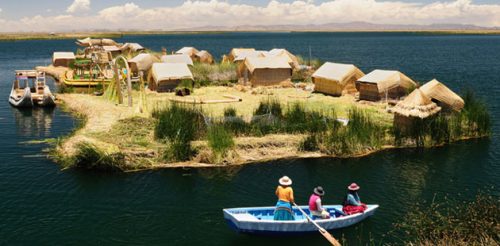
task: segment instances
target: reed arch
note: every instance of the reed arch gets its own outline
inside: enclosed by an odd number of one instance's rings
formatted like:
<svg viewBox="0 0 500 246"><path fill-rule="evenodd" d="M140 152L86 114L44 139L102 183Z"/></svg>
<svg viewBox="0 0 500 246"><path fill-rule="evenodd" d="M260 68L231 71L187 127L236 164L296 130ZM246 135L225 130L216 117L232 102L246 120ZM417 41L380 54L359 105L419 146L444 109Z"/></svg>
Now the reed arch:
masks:
<svg viewBox="0 0 500 246"><path fill-rule="evenodd" d="M120 93L119 96L119 104L123 103L123 97L121 93L120 80L118 74L118 61L122 61L123 62L127 72L126 71L127 81L127 90L128 102L128 106L131 107L133 106L132 95L131 73L130 70L127 59L124 56L120 55L113 60L113 68L116 75L116 79L117 93Z"/></svg>

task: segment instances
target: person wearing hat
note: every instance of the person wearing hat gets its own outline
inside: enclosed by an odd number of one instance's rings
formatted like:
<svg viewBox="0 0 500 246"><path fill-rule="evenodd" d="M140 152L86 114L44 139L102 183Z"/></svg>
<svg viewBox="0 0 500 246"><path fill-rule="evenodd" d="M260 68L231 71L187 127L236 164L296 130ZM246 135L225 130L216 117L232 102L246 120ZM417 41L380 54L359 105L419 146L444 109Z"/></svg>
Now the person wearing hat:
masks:
<svg viewBox="0 0 500 246"><path fill-rule="evenodd" d="M292 181L288 176L284 176L279 179L279 185L276 190L275 193L278 198L278 201L276 205L276 209L274 213L274 220L295 220L292 211L292 205L294 201L293 189L291 187Z"/></svg>
<svg viewBox="0 0 500 246"><path fill-rule="evenodd" d="M366 204L362 203L359 196L357 192L360 188L356 183L353 183L346 188L348 188L348 192L344 200L343 205L343 212L349 215L357 213L363 213L366 209Z"/></svg>
<svg viewBox="0 0 500 246"><path fill-rule="evenodd" d="M310 197L309 202L309 209L312 215L313 220L314 219L326 219L330 218L330 215L328 211L322 207L322 204L321 197L323 197L325 193L322 187L318 186L318 187L314 188L313 193Z"/></svg>

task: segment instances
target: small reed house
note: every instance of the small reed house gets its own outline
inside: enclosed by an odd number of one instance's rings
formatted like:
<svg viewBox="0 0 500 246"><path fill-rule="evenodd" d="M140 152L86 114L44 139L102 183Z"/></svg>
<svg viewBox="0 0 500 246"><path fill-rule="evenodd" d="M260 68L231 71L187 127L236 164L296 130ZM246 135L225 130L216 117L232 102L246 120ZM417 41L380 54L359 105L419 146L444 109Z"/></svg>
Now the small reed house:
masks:
<svg viewBox="0 0 500 246"><path fill-rule="evenodd" d="M207 51L206 50L202 50L202 51L197 52L194 57L194 61L207 64L213 64L214 62L213 56Z"/></svg>
<svg viewBox="0 0 500 246"><path fill-rule="evenodd" d="M154 63L152 66L152 79L149 84L149 89L154 91L161 92L169 92L174 91L177 86L181 84L181 82L186 80L193 81L193 76L186 63Z"/></svg>
<svg viewBox="0 0 500 246"><path fill-rule="evenodd" d="M411 93L403 100L397 103L390 111L394 113L394 126L398 131L403 132L408 132L412 129L414 124L419 124L419 122L436 114L442 109L428 97L419 89L416 89Z"/></svg>
<svg viewBox="0 0 500 246"><path fill-rule="evenodd" d="M351 64L345 64L326 62L312 75L312 80L315 85L314 91L334 96L341 96L347 94L354 94L357 92L356 87L356 81L365 75L360 69L355 66Z"/></svg>
<svg viewBox="0 0 500 246"><path fill-rule="evenodd" d="M445 111L449 111L453 110L456 111L460 111L464 106L464 100L458 95L451 90L443 84L435 79L418 88L422 91L423 95L424 94L428 97Z"/></svg>
<svg viewBox="0 0 500 246"><path fill-rule="evenodd" d="M410 91L418 85L414 81L402 73L398 71L384 70L375 70L357 80L356 84L356 88L359 92L359 100L378 101L384 99L398 99L403 96L407 95L409 91Z"/></svg>
<svg viewBox="0 0 500 246"><path fill-rule="evenodd" d="M269 86L278 85L283 82L290 82L292 75L292 68L288 62L284 59L280 58L264 57L247 57L244 63L241 64L243 72L243 80L246 82L250 82L252 86Z"/></svg>
<svg viewBox="0 0 500 246"><path fill-rule="evenodd" d="M180 54L189 56L190 58L194 60L195 58L196 53L197 53L200 51L193 47L184 47L175 52L175 54Z"/></svg>
<svg viewBox="0 0 500 246"><path fill-rule="evenodd" d="M74 53L72 52L54 52L53 55L52 63L54 67L68 67L74 62L76 58Z"/></svg>

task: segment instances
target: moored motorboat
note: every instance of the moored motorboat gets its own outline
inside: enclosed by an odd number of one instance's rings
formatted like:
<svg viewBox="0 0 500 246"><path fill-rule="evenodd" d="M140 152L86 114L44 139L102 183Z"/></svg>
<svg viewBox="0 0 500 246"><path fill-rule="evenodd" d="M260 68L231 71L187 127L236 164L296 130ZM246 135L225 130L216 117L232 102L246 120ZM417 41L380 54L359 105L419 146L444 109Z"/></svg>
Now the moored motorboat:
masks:
<svg viewBox="0 0 500 246"><path fill-rule="evenodd" d="M46 107L55 106L55 98L46 84L45 76L45 72L39 72L35 70L16 70L16 78L13 84L10 95L9 100L10 104L16 107L30 107L37 106Z"/></svg>
<svg viewBox="0 0 500 246"><path fill-rule="evenodd" d="M273 219L275 207L250 207L246 208L235 208L223 209L224 218L228 223L230 227L241 233L269 235L292 234L298 234L313 233L318 231L317 227L307 220L307 219L295 206L293 210L295 220L291 221L277 221ZM367 205L365 212L346 216L341 214L342 205L325 205L324 207L330 214L332 218L326 219L319 219L314 221L326 230L331 230L343 228L356 224L373 215L379 205ZM301 206L302 210L309 214L308 206Z"/></svg>

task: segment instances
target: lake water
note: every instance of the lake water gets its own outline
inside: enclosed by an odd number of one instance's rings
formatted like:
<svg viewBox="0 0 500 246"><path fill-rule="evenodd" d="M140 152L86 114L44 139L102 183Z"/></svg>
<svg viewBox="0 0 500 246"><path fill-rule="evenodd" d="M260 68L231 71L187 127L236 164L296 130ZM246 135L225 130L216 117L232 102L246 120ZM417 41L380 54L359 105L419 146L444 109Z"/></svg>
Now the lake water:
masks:
<svg viewBox="0 0 500 246"><path fill-rule="evenodd" d="M470 87L488 103L494 122L492 138L456 143L443 147L424 150L392 150L357 159L316 159L280 161L234 168L165 170L126 174L104 174L72 170L61 171L59 166L44 157L43 150L48 147L43 144L27 144L26 141L60 137L71 132L78 122L59 108L52 111L20 111L10 106L7 101L14 70L50 64L52 51L70 51L76 49L73 40L0 42L0 95L4 102L0 104L0 245L124 245L274 245L281 243L288 245L326 245L320 234L295 238L271 238L240 235L230 230L224 222L221 209L227 207L275 205L274 189L280 176L287 175L293 179L297 202L305 204L313 187L321 184L326 190L325 203L340 203L348 184L355 181L362 187L360 194L364 202L381 204L375 216L358 225L334 233L338 238L343 233L353 246L367 241L370 235L378 242L401 242L384 235L392 229L392 224L402 219L412 205L435 197L442 198L446 195L471 200L480 188L496 196L500 196L500 126L500 36L458 35L454 36L390 33L235 33L231 34L215 34L140 36L123 37L120 41L138 42L146 47L157 50L164 46L170 51L186 45L208 50L218 57L235 47L254 47L260 49L283 47L307 58L311 46L312 56L323 60L357 64L365 73L377 68L400 70L417 81L424 82L437 78L457 91Z"/></svg>

